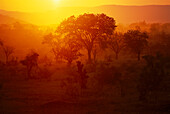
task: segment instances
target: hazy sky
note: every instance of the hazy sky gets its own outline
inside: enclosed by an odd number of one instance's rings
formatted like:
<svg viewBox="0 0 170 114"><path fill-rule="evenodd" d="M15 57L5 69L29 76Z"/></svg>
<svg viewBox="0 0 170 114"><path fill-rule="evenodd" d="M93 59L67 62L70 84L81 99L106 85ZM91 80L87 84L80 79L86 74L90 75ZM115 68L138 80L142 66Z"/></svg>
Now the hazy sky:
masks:
<svg viewBox="0 0 170 114"><path fill-rule="evenodd" d="M111 4L118 5L166 5L170 4L170 0L0 0L0 9L15 11L33 12L36 11L43 11L52 10L56 8L56 7L71 6L90 6L107 5Z"/></svg>

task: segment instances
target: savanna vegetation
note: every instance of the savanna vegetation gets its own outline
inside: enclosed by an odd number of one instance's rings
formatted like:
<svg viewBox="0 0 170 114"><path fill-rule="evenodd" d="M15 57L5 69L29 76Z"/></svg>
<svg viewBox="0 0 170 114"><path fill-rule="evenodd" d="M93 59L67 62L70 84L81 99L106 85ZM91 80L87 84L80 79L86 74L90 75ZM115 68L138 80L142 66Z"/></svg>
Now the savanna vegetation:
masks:
<svg viewBox="0 0 170 114"><path fill-rule="evenodd" d="M112 17L110 17L105 14L85 14L87 13L77 16L72 16L64 20L58 25L54 27L46 26L37 26L29 24L22 24L17 22L10 25L4 24L0 25L0 113L84 113L154 113L168 113L170 108L170 55L169 51L170 45L170 23L148 23L144 22L134 23L127 25L116 24L116 20Z"/></svg>

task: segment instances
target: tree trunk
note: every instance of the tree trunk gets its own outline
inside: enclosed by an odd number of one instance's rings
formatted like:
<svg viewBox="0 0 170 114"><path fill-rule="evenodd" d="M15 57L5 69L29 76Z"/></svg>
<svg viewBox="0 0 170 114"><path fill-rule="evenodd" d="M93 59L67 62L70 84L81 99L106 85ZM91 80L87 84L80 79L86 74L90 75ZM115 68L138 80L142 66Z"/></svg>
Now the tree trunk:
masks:
<svg viewBox="0 0 170 114"><path fill-rule="evenodd" d="M138 61L140 61L140 57L141 53L139 51L138 53Z"/></svg>
<svg viewBox="0 0 170 114"><path fill-rule="evenodd" d="M94 62L96 62L97 52L95 50L93 53L93 58Z"/></svg>
<svg viewBox="0 0 170 114"><path fill-rule="evenodd" d="M6 54L6 64L8 64L8 58L9 58Z"/></svg>
<svg viewBox="0 0 170 114"><path fill-rule="evenodd" d="M118 53L116 53L116 60L118 60Z"/></svg>
<svg viewBox="0 0 170 114"><path fill-rule="evenodd" d="M90 63L92 63L91 54L91 50L88 50L88 63L92 64Z"/></svg>

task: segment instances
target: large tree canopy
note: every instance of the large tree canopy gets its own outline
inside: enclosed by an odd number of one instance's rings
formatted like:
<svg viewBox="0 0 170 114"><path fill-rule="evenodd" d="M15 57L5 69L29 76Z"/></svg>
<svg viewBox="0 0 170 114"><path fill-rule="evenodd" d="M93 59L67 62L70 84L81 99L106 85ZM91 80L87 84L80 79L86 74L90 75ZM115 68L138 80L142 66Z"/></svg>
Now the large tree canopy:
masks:
<svg viewBox="0 0 170 114"><path fill-rule="evenodd" d="M93 48L94 44L97 43L98 39L103 38L105 38L102 36L112 35L114 30L115 30L115 21L113 18L106 16L108 15L102 14L84 14L77 17L73 16L72 16L62 22L58 27L56 31L56 32L61 34L64 36L62 37L69 36L75 36L72 38L74 38L81 43L82 46L87 50L88 54L88 62L90 63L92 59L91 60L91 55Z"/></svg>

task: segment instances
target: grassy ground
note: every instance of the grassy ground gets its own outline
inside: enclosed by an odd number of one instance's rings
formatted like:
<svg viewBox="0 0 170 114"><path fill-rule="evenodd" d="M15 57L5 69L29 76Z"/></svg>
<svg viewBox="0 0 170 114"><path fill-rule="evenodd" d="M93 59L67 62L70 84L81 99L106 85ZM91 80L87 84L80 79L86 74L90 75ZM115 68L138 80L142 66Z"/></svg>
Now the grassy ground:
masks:
<svg viewBox="0 0 170 114"><path fill-rule="evenodd" d="M31 79L29 80L25 79L26 75L23 67L19 65L16 69L18 69L14 76L13 68L5 68L0 71L1 76L0 81L2 87L0 90L0 113L8 114L31 114L35 113L36 114L40 113L49 114L61 114L65 113L76 114L94 114L92 113L101 114L107 114L118 113L140 114L147 113L149 114L170 113L170 81L169 76L165 79L158 90L148 95L148 102L140 102L138 99L139 94L136 88L137 84L137 77L140 69L140 65L133 66L138 63L124 64L113 62L121 68L122 77L123 83L123 90L125 94L124 96L121 96L120 89L120 84L116 82L112 84L100 84L96 76L98 71L88 73L89 77L87 85L87 89L81 90L78 84L74 84L70 82L66 85L63 85L74 72L76 68L75 66L70 70L63 65L57 66L53 66L48 68L52 73L51 77L44 79ZM90 71L90 70L87 65L87 70ZM140 64L142 65L142 61ZM107 71L106 74L107 77Z"/></svg>

